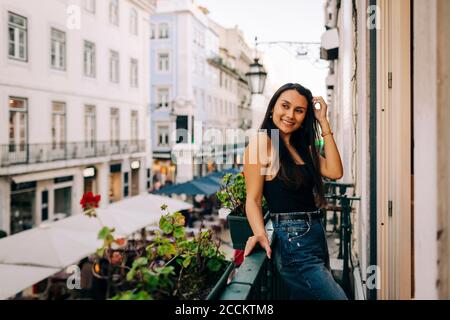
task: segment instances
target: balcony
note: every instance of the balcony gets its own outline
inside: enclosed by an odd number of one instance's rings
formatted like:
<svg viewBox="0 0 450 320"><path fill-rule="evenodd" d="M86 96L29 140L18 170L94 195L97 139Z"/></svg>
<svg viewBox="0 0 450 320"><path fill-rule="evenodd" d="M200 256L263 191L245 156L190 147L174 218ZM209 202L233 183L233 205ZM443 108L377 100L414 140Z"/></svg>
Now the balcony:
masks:
<svg viewBox="0 0 450 320"><path fill-rule="evenodd" d="M288 299L287 290L273 262L273 259L267 259L266 252L262 250L258 250L247 257L239 268L238 271L226 288L220 295L220 300L273 300ZM272 248L273 246L274 237L272 223L270 220L266 226L267 233Z"/></svg>
<svg viewBox="0 0 450 320"><path fill-rule="evenodd" d="M14 144L0 145L0 167L8 167L16 165L22 165L46 163L64 160L70 160L91 158L104 157L115 155L121 155L145 152L145 140L123 140L121 141L80 142L61 143L55 144Z"/></svg>

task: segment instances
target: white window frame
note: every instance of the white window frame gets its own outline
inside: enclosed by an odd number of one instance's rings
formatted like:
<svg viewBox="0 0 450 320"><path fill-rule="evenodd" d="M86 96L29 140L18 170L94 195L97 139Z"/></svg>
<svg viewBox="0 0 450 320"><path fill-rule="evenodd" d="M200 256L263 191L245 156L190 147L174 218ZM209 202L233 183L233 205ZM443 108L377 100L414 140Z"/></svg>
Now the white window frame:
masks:
<svg viewBox="0 0 450 320"><path fill-rule="evenodd" d="M24 153L27 151L28 141L28 132L29 128L28 123L28 99L21 97L10 96L8 100L9 101L8 112L8 123L9 130L8 135L9 153ZM22 107L18 108L13 106L11 102L15 100L22 102ZM20 127L20 122L24 123L23 124L23 128ZM11 119L13 116L13 123L11 123ZM13 136L11 136L11 132L13 132Z"/></svg>
<svg viewBox="0 0 450 320"><path fill-rule="evenodd" d="M110 110L110 137L111 145L115 146L119 146L120 138L120 109L116 107L112 107Z"/></svg>
<svg viewBox="0 0 450 320"><path fill-rule="evenodd" d="M169 132L170 134L170 129L169 125L165 124L160 124L158 125L157 126L157 147L169 147L170 145L170 139ZM160 139L162 135L162 141L160 144ZM167 140L167 144L166 142Z"/></svg>
<svg viewBox="0 0 450 320"><path fill-rule="evenodd" d="M8 57L11 59L27 62L28 60L28 19L25 17L12 12L8 10ZM11 18L22 20L23 24L21 25L11 21ZM10 29L13 29L14 37L14 41L11 40L10 35ZM13 54L11 54L10 50L11 44L13 48ZM23 56L20 51L21 47L23 50ZM18 41L22 35L22 42Z"/></svg>
<svg viewBox="0 0 450 320"><path fill-rule="evenodd" d="M119 83L120 81L120 56L119 52L112 50L110 50L109 67L109 76L110 82L115 83Z"/></svg>
<svg viewBox="0 0 450 320"><path fill-rule="evenodd" d="M51 128L52 150L64 150L65 148L67 129L66 103L59 101L52 101L52 121ZM56 129L59 128L59 131Z"/></svg>
<svg viewBox="0 0 450 320"><path fill-rule="evenodd" d="M156 89L157 102L158 106L158 107L164 109L164 108L168 108L170 104L170 92L169 88L165 87L160 87Z"/></svg>
<svg viewBox="0 0 450 320"><path fill-rule="evenodd" d="M134 88L138 88L139 84L138 60L134 58L131 58L130 61L130 86Z"/></svg>
<svg viewBox="0 0 450 320"><path fill-rule="evenodd" d="M130 139L132 143L137 144L137 143L139 139L139 112L136 110L131 110L131 114L130 117L131 121L130 126L131 131L130 134L131 139Z"/></svg>
<svg viewBox="0 0 450 320"><path fill-rule="evenodd" d="M169 24L167 22L163 22L158 25L159 33L159 39L169 39L170 34L169 29Z"/></svg>
<svg viewBox="0 0 450 320"><path fill-rule="evenodd" d="M96 77L96 44L87 40L84 40L83 59L83 70L84 76L94 78Z"/></svg>
<svg viewBox="0 0 450 320"><path fill-rule="evenodd" d="M94 149L96 141L96 106L94 105L85 105L84 116L84 135L85 147L87 148ZM88 123L92 123L92 126L89 126Z"/></svg>
<svg viewBox="0 0 450 320"><path fill-rule="evenodd" d="M50 33L51 31L51 41L50 60L51 68L57 70L65 71L67 64L66 54L67 56L66 36L66 32L60 30L52 27Z"/></svg>
<svg viewBox="0 0 450 320"><path fill-rule="evenodd" d="M130 11L130 34L134 35L138 35L138 12L135 8L131 8Z"/></svg>
<svg viewBox="0 0 450 320"><path fill-rule="evenodd" d="M158 72L163 73L171 72L170 71L170 54L167 52L159 52L157 56L157 68ZM166 62L162 61L162 56L167 56L167 60L165 61Z"/></svg>
<svg viewBox="0 0 450 320"><path fill-rule="evenodd" d="M109 5L109 22L114 25L117 26L119 26L119 11L120 13L119 6L119 1L117 0L110 0Z"/></svg>

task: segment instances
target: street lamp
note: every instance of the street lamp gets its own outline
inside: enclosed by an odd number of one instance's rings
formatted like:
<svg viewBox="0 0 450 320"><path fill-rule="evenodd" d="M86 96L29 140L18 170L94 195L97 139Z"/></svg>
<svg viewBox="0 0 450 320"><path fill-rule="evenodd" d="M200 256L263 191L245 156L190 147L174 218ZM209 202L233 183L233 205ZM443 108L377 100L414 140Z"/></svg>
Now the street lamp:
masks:
<svg viewBox="0 0 450 320"><path fill-rule="evenodd" d="M264 90L266 78L267 78L267 73L264 68L262 64L259 63L259 59L255 58L253 63L250 66L250 70L246 75L249 85L250 90L252 94L262 94Z"/></svg>
<svg viewBox="0 0 450 320"><path fill-rule="evenodd" d="M250 66L250 71L245 74L247 78L249 85L250 90L252 94L262 94L264 90L265 82L267 77L267 73L264 68L262 64L259 63L259 59L255 58L253 63ZM257 54L257 46L260 44L275 45L281 45L296 46L296 57L304 57L310 55L310 53L314 51L314 49L320 46L320 43L314 42L307 42L285 41L266 41L264 42L258 41L257 37L255 37L255 51Z"/></svg>

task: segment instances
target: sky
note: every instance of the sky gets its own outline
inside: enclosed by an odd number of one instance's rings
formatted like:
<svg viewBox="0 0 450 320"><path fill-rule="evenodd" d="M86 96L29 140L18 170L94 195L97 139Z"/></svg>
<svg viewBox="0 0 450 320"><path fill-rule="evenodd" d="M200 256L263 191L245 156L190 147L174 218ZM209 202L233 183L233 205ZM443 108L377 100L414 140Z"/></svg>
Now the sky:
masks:
<svg viewBox="0 0 450 320"><path fill-rule="evenodd" d="M243 31L248 44L254 48L254 37L258 36L258 41L287 41L310 42L320 42L321 36L325 30L324 21L323 4L325 0L195 0L196 3L207 8L210 12L209 16L224 27L233 27L237 25ZM273 45L262 44L258 46L258 50L263 52L263 63L270 77L269 85L273 91L286 82L297 82L310 89L315 96L326 96L325 79L328 73L327 64L323 62L313 64L314 59L299 59L295 57L296 47L290 47L277 44Z"/></svg>

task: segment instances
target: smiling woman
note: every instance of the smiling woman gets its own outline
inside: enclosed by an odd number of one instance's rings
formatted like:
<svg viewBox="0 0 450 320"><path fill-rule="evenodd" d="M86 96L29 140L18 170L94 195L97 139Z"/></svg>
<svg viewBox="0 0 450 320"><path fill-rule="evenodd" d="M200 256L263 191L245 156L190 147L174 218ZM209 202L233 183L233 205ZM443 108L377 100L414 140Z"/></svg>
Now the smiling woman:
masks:
<svg viewBox="0 0 450 320"><path fill-rule="evenodd" d="M269 258L272 254L262 217L261 199L264 194L274 225L276 241L275 252L276 265L289 288L291 299L346 299L345 293L334 280L330 272L328 251L324 229L322 223L322 213L320 209L325 203L322 187L322 176L333 179L341 178L343 173L341 160L327 118L327 105L321 97L313 97L309 90L298 84L289 83L279 88L270 101L261 128L265 131L256 136L249 144L244 155L244 168L247 194L246 201L246 213L254 235L248 239L244 255L248 255L258 242L265 249ZM321 131L324 142L325 157L321 156L315 146ZM257 161L250 161L250 154L258 154ZM280 165L274 170L274 158ZM264 167L273 168L262 174ZM314 107L315 103L321 104L319 110Z"/></svg>

